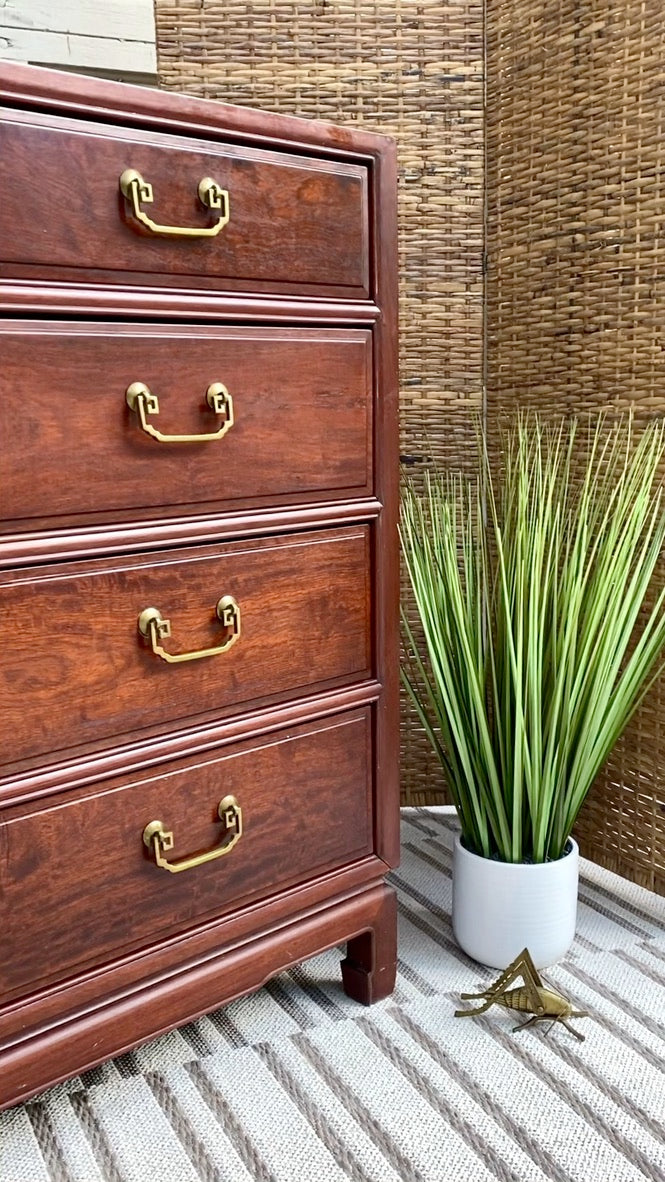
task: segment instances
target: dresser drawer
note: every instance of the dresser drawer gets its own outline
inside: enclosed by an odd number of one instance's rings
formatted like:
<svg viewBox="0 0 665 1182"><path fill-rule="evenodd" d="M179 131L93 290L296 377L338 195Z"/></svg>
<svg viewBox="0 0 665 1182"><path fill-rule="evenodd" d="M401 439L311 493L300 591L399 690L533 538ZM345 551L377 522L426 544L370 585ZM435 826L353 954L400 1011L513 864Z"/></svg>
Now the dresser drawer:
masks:
<svg viewBox="0 0 665 1182"><path fill-rule="evenodd" d="M196 715L232 713L253 703L298 697L320 687L367 678L370 664L369 528L360 526L132 557L46 566L0 575L0 739L4 762L38 758L76 746L100 743L149 728L165 729ZM142 615L148 608L160 614L148 622ZM140 616L146 636L137 627Z"/></svg>
<svg viewBox="0 0 665 1182"><path fill-rule="evenodd" d="M4 322L0 327L0 438L12 444L0 453L0 516L6 521L39 519L41 526L60 516L87 518L96 513L126 517L132 511L199 511L276 498L282 501L367 492L371 486L372 375L370 331L340 330L138 326L94 324ZM130 411L125 392L139 381L158 399L158 413L149 413L148 395ZM206 404L206 390L222 383L220 415ZM192 442L167 437L190 436Z"/></svg>
<svg viewBox="0 0 665 1182"><path fill-rule="evenodd" d="M33 266L52 276L54 268L76 269L78 279L101 271L107 281L188 285L190 281L233 290L302 291L325 289L329 294L363 297L369 294L369 271L367 171L363 166L272 151L68 119L0 110L0 157L3 162L3 197L0 218L0 256L7 274L16 274L15 265ZM121 189L121 177L130 170L134 178ZM206 197L205 180L213 180L212 197Z"/></svg>
<svg viewBox="0 0 665 1182"><path fill-rule="evenodd" d="M371 712L366 709L213 750L131 777L120 777L93 792L71 793L50 806L24 805L0 812L0 922L4 952L0 960L0 992L4 996L46 979L58 979L78 965L100 962L186 928L249 901L259 899L371 852ZM144 828L157 820L173 838L173 847L159 857L180 870L171 871L156 865L154 840L148 849L143 839ZM233 796L237 806L228 817L228 829L218 813L219 803ZM187 866L195 857L223 852L215 857Z"/></svg>

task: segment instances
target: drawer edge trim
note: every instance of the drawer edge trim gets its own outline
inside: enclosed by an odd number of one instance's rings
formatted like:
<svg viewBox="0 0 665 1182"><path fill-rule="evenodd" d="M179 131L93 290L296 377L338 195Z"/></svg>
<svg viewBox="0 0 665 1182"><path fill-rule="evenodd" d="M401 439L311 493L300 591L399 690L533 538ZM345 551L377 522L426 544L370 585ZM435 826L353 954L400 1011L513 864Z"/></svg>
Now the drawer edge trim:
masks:
<svg viewBox="0 0 665 1182"><path fill-rule="evenodd" d="M376 703L380 698L383 686L377 681L368 681L360 685L298 700L287 705L245 712L224 721L187 728L173 733L166 739L161 737L136 744L127 744L108 751L102 751L83 759L76 759L18 774L0 781L0 808L46 798L63 791L86 786L116 775L135 773L188 755L198 755L214 748L269 734L285 727L312 722Z"/></svg>
<svg viewBox="0 0 665 1182"><path fill-rule="evenodd" d="M186 518L176 518L166 523L162 520L151 520L121 525L34 533L0 535L0 566L7 569L41 564L45 562L151 551L185 544L189 547L209 541L241 539L266 534L292 532L326 526L342 526L379 518L383 507L378 499L371 497L358 500L319 503L309 506Z"/></svg>
<svg viewBox="0 0 665 1182"><path fill-rule="evenodd" d="M155 288L139 285L130 287L118 283L117 289L102 284L57 282L46 279L39 280L0 279L0 312L43 315L46 307L55 314L127 316L133 318L193 319L198 321L263 322L294 324L339 324L370 326L381 318L381 310L370 300L317 298L313 296L288 297L252 295L211 289L202 295L185 287Z"/></svg>

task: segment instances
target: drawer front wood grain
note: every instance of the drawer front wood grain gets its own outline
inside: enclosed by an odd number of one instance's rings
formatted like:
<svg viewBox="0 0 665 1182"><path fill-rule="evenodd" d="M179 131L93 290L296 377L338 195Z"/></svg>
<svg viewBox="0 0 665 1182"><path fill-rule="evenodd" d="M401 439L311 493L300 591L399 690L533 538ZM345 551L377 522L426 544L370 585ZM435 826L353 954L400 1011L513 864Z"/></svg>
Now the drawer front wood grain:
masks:
<svg viewBox="0 0 665 1182"><path fill-rule="evenodd" d="M39 520L41 527L57 517L94 519L94 513L125 518L134 510L184 513L207 508L236 508L237 504L350 495L370 491L372 400L371 332L348 330L133 326L129 325L7 322L0 326L0 437L10 443L0 453L0 514L6 522ZM158 399L159 413L146 415L148 424L164 435L192 435L194 442L162 442L145 431L125 400L127 387L140 380ZM232 401L233 425L220 439L196 438L217 433L227 420L206 406L206 390L214 383L223 383Z"/></svg>
<svg viewBox="0 0 665 1182"><path fill-rule="evenodd" d="M3 198L0 216L0 256L7 274L15 274L12 265L29 265L52 275L55 268L76 268L80 275L102 272L112 281L189 285L194 278L213 287L260 290L317 291L363 298L369 291L367 176L364 166L125 128L0 110L0 156L3 162ZM229 221L215 237L164 237L150 231L137 217L132 205L120 190L120 176L128 169L136 170L152 189L153 202L144 201L139 209L158 226L210 229L220 220L218 211L204 207L198 193L200 181L210 176L229 197Z"/></svg>
<svg viewBox="0 0 665 1182"><path fill-rule="evenodd" d="M102 962L212 917L369 854L372 845L370 712L366 709L233 745L165 765L157 772L116 779L95 792L71 793L50 807L23 806L0 813L0 922L4 952L0 960L0 990L5 997L71 973L74 968ZM160 819L175 837L169 857L174 863L218 847L223 829L217 817L218 802L228 794L235 796L242 811L243 836L227 855L177 874L157 867L141 837L148 822Z"/></svg>
<svg viewBox="0 0 665 1182"><path fill-rule="evenodd" d="M152 728L169 730L184 720L207 714L229 714L254 704L306 695L312 688L360 681L370 674L369 531L365 526L258 540L205 546L197 549L70 564L56 564L0 575L0 738L5 762L50 759L69 748L100 744ZM139 635L138 618L146 608L155 608L170 622L171 634L162 647L176 655L222 646L228 634L214 613L218 600L233 595L240 608L240 637L222 654L170 665Z"/></svg>

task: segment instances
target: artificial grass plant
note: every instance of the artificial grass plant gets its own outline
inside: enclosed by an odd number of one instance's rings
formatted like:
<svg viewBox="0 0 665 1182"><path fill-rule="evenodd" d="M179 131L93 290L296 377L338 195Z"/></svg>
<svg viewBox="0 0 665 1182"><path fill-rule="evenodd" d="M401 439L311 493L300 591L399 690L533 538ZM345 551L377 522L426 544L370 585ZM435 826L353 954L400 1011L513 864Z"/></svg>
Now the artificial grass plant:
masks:
<svg viewBox="0 0 665 1182"><path fill-rule="evenodd" d="M402 678L445 774L461 822L463 843L475 853L509 862L542 862L562 856L579 811L604 761L662 667L661 655L665 641L665 589L648 608L644 604L665 537L665 511L659 477L665 455L665 423L653 422L637 436L631 416L584 427L572 420L553 428L532 417L519 419L503 439L500 481L495 483L484 443L480 447L480 477L474 484L457 477L426 474L423 492L407 479L404 486L400 529L403 553L422 628L414 630L402 611L408 659Z"/></svg>

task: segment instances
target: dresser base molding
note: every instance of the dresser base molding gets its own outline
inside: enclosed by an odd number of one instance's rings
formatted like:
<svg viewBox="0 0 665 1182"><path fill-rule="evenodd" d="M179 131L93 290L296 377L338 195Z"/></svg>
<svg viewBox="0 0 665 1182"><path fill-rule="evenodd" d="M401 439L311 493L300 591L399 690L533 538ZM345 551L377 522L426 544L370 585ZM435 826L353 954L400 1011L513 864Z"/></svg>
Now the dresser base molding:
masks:
<svg viewBox="0 0 665 1182"><path fill-rule="evenodd" d="M261 930L253 937L231 946L227 945L160 978L144 981L137 990L109 997L95 1008L80 1009L8 1044L0 1051L0 1108L21 1102L45 1086L51 1086L173 1029L258 988L276 974L316 954L347 941L347 956L341 965L345 993L365 1005L388 996L394 987L396 958L396 896L390 885L375 883L363 891L293 919L286 925Z"/></svg>

